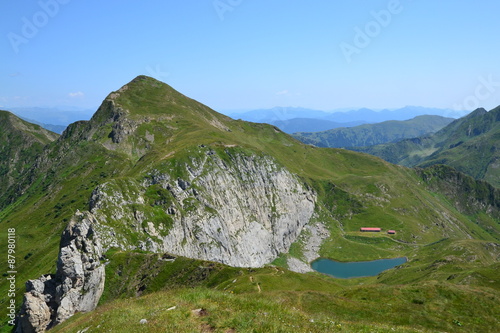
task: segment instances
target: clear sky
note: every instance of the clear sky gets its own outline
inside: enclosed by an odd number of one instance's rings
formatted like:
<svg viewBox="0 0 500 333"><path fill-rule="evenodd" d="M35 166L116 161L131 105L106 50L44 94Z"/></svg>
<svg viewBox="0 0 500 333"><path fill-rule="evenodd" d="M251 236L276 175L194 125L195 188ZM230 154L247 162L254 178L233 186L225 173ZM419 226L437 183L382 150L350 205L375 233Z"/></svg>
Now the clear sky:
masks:
<svg viewBox="0 0 500 333"><path fill-rule="evenodd" d="M140 74L152 76L169 84L181 92L219 111L294 106L326 110L349 107L396 108L411 105L446 108L470 108L480 106L490 109L500 104L500 1L496 0L370 0L145 0L141 1L95 0L0 1L0 107L39 106L72 106L95 109L110 91L116 90Z"/></svg>

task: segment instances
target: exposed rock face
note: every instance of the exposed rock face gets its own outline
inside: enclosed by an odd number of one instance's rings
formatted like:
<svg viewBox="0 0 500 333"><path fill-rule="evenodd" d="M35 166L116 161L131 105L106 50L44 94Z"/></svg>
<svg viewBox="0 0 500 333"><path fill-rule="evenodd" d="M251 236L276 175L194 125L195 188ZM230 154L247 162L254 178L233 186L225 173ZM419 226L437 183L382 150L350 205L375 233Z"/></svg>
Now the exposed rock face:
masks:
<svg viewBox="0 0 500 333"><path fill-rule="evenodd" d="M77 312L91 311L96 307L104 287L105 271L100 259L109 247L118 247L126 250L139 249L154 252L167 252L192 258L221 262L232 266L247 267L259 267L274 260L280 253L287 252L311 218L315 208L316 194L285 169L281 167L270 157L251 155L226 151L224 158L205 146L202 154L192 158L190 163L171 164L164 170L153 169L142 181L131 179L114 179L95 188L90 201L90 212L77 212L62 235L56 274L43 276L36 280L27 281L27 290L19 319L18 332L41 332L65 320ZM183 175L176 178L172 174Z"/></svg>
<svg viewBox="0 0 500 333"><path fill-rule="evenodd" d="M270 262L282 252L286 252L299 235L303 227L309 220L314 210L315 195L307 190L287 171L279 168L269 159L258 160L253 157L235 155L234 164L228 165L218 158L208 158L196 168L191 169L188 183L178 180L176 185L170 187L173 195L183 201L194 196L199 203L188 216L175 216L178 221L163 239L163 247L166 251L186 256L218 261L234 266L243 266L258 267ZM205 206L215 210L213 214L207 214ZM195 193L194 183L204 191ZM168 182L163 182L162 186L168 186ZM204 170L208 166L211 172Z"/></svg>
<svg viewBox="0 0 500 333"><path fill-rule="evenodd" d="M324 240L330 236L330 233L324 224L320 222L312 223L305 226L304 229L305 232L302 233L300 238L302 242L303 246L303 252L304 260L302 261L296 258L289 257L287 260L288 269L299 273L303 273L315 271L311 268L310 263L319 258L319 253L320 247Z"/></svg>
<svg viewBox="0 0 500 333"><path fill-rule="evenodd" d="M42 289L32 289L24 295L23 311L16 332L44 332L51 322L51 312L46 302L44 293L42 278L38 279L40 280L34 280L42 283Z"/></svg>
<svg viewBox="0 0 500 333"><path fill-rule="evenodd" d="M116 246L129 250L135 248L155 252L167 252L192 258L215 261L233 266L246 267L258 267L270 262L282 252L287 252L313 214L316 198L315 194L304 186L295 176L279 166L269 157L250 156L238 153L228 153L226 161L209 149L202 158L193 158L190 164L184 166L183 177L172 178L169 172L153 170L143 184L135 184L131 181L114 184L108 183L98 187L92 195L91 211L99 222L104 247ZM166 192L162 200L156 200L156 209L161 209L168 224L152 220L154 216L147 212L149 202L146 196L153 187ZM123 236L132 232L139 236L139 244L133 244ZM118 187L121 192L115 192ZM118 224L113 221L123 221Z"/></svg>
<svg viewBox="0 0 500 333"><path fill-rule="evenodd" d="M102 248L93 226L95 221L90 214L77 212L63 233L57 267L56 275L45 275L35 280L31 280L26 283L26 292L24 296L24 300L19 318L17 332L43 332L47 329L67 319L75 313L90 311L96 307L103 290L105 277L104 268L100 261L102 253Z"/></svg>

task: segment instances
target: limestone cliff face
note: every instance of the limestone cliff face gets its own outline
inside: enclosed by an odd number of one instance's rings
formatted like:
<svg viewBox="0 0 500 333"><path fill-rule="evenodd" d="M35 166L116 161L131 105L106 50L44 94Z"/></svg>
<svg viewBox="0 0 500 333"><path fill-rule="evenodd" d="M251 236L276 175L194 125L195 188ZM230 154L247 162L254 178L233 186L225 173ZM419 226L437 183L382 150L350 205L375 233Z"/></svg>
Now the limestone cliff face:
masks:
<svg viewBox="0 0 500 333"><path fill-rule="evenodd" d="M112 181L99 186L92 195L91 212L97 220L104 247L116 246L128 250L136 248L154 252L166 252L193 258L215 261L234 266L247 267L258 267L270 262L282 252L287 252L313 214L316 198L315 193L304 185L291 173L277 165L270 157L251 155L226 151L224 159L209 149L205 149L205 154L191 159L190 163L175 167L182 177L173 176L173 171L153 169L141 184L131 180ZM130 242L130 234L138 239L137 243Z"/></svg>
<svg viewBox="0 0 500 333"><path fill-rule="evenodd" d="M61 240L60 251L57 266L57 271L55 275L45 275L35 280L31 280L26 283L26 290L16 332L43 332L47 329L66 320L77 312L87 312L92 310L96 307L104 288L104 281L105 277L104 266L100 261L102 254L102 247L93 227L95 222L90 214L77 213L63 233Z"/></svg>

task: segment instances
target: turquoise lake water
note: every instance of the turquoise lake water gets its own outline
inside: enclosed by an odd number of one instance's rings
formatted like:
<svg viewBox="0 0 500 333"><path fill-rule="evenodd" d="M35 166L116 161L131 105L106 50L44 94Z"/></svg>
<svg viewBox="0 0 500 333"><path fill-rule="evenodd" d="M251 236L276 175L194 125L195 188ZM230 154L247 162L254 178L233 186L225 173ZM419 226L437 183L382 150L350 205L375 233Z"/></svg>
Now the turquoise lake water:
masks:
<svg viewBox="0 0 500 333"><path fill-rule="evenodd" d="M349 278L375 276L388 269L390 269L407 262L407 257L400 257L402 258L385 259L363 262L339 262L328 259L319 259L311 263L311 267L316 271L333 276L333 277L346 279Z"/></svg>

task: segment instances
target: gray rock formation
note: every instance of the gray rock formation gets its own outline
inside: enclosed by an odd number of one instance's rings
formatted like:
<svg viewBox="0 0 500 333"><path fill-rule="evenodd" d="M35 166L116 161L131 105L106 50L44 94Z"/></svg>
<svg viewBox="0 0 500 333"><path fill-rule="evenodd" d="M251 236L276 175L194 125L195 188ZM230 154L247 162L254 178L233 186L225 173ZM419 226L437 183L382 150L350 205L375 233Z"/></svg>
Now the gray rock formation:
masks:
<svg viewBox="0 0 500 333"><path fill-rule="evenodd" d="M90 214L77 212L63 233L61 239L60 251L57 266L57 271L55 275L45 275L35 280L31 280L26 283L26 292L24 296L24 300L18 320L17 332L43 332L47 329L65 320L77 312L86 312L95 309L104 288L104 266L100 261L102 254L102 248L93 226L96 222Z"/></svg>
<svg viewBox="0 0 500 333"><path fill-rule="evenodd" d="M316 195L287 170L281 167L271 157L250 155L228 151L224 158L204 147L205 154L191 159L190 163L182 165L181 177L172 177L173 170L152 170L142 184L132 180L111 181L98 187L93 193L91 201L91 212L99 222L98 226L104 247L116 246L128 251L135 248L155 252L166 252L192 258L215 261L237 267L259 267L270 262L283 252L287 252L291 244L296 240L302 229L309 221L315 209ZM154 187L155 192L163 191L162 198L156 198L154 204L148 196ZM125 236L132 233L140 240L135 245ZM150 210L164 215L164 221L158 221Z"/></svg>
<svg viewBox="0 0 500 333"><path fill-rule="evenodd" d="M323 223L316 221L305 226L299 240L302 242L303 260L291 257L287 258L288 269L295 272L302 273L312 272L314 271L309 264L318 258L319 258L319 252L322 242L330 236L330 233ZM316 215L315 219L317 219Z"/></svg>

